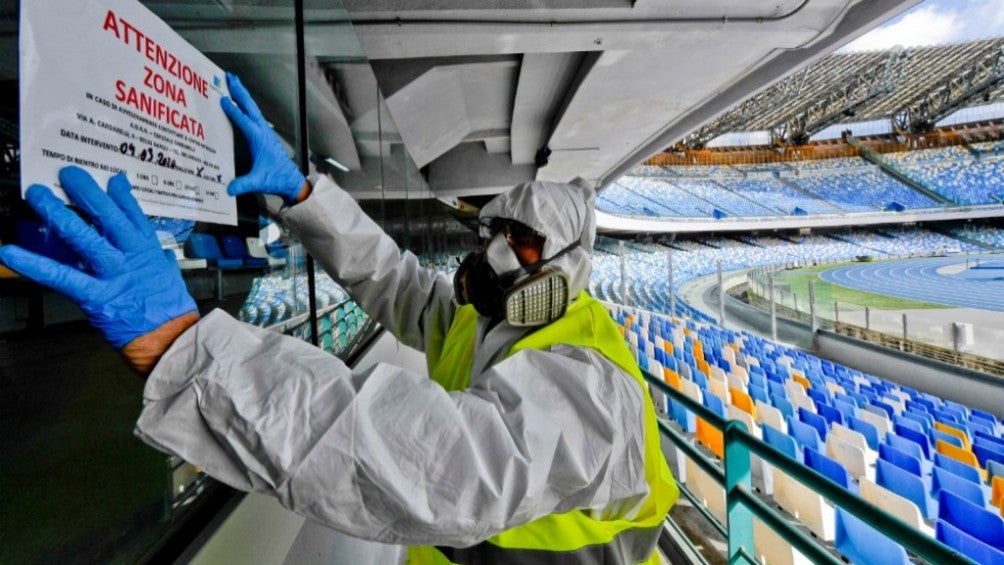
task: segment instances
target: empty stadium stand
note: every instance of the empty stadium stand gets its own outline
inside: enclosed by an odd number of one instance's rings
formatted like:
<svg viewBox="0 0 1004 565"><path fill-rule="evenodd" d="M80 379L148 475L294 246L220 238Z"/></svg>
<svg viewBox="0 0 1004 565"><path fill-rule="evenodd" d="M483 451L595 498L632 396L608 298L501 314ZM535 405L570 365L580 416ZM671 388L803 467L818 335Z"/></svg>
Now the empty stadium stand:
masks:
<svg viewBox="0 0 1004 565"><path fill-rule="evenodd" d="M1004 541L1002 510L1004 443L1001 422L993 415L834 363L754 335L608 303L609 309L644 371L726 419L742 420L752 435L847 491L896 516L925 536L933 537L979 563L1000 563ZM778 470L767 466L760 469L759 497L781 508L827 548L853 563L911 563L904 548L850 513ZM721 433L707 427L692 411L667 396L656 394L663 417L711 456L722 459ZM725 491L689 457L675 459L677 477L714 518L724 521ZM783 556L782 562L807 562L789 543L753 524L757 556Z"/></svg>

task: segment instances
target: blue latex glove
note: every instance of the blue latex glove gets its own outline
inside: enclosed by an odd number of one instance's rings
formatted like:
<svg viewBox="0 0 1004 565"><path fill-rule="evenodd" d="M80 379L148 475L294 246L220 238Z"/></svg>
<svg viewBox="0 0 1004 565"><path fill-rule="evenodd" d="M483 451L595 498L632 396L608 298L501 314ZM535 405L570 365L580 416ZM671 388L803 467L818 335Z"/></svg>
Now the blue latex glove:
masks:
<svg viewBox="0 0 1004 565"><path fill-rule="evenodd" d="M289 157L277 136L246 89L235 75L227 73L228 86L233 100L228 97L221 98L222 109L234 124L241 130L248 142L252 157L252 168L249 173L233 180L228 187L228 193L232 196L248 193L261 193L279 195L289 204L294 203L305 182L305 177Z"/></svg>
<svg viewBox="0 0 1004 565"><path fill-rule="evenodd" d="M82 308L91 324L101 330L107 340L117 349L179 316L197 310L195 302L187 291L176 263L165 256L152 226L131 194L131 187L123 172L110 178L107 195L85 170L73 166L63 168L58 175L67 196L93 220L98 230L84 222L45 186L33 184L26 192L26 200L42 219L88 263L93 273L84 272L14 245L0 246L0 262L17 272L71 298Z"/></svg>

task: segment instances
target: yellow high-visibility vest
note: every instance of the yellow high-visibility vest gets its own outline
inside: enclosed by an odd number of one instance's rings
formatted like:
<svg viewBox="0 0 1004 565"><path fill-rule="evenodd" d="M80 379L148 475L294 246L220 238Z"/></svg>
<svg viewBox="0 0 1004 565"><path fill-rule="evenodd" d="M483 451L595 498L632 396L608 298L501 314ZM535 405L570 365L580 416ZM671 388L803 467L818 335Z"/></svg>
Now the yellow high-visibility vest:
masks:
<svg viewBox="0 0 1004 565"><path fill-rule="evenodd" d="M472 547L463 549L415 547L409 549L409 564L521 563L525 564L578 561L612 563L659 563L654 548L666 514L678 498L679 491L662 453L655 412L647 387L635 360L605 307L583 291L569 307L563 317L527 335L511 347L508 356L525 349L545 350L559 344L592 348L620 367L637 382L643 393L643 420L645 428L645 474L650 493L631 519L602 519L585 510L574 510L561 514L552 514L502 532ZM426 353L431 377L449 391L468 389L472 369L478 314L471 305L459 308L440 351Z"/></svg>

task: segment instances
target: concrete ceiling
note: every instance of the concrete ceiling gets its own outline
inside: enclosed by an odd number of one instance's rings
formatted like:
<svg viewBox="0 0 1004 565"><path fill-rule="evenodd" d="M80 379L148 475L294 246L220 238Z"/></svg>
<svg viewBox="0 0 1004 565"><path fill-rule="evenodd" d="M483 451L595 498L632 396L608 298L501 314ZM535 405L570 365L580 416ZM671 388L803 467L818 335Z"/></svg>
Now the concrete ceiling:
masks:
<svg viewBox="0 0 1004 565"><path fill-rule="evenodd" d="M423 184L442 200L492 195L527 179L567 181L580 176L604 187L629 169L784 76L829 53L920 0L347 0L343 9L329 0L306 0L306 24L308 132L312 151L336 160L354 172L344 183L360 197L400 196L400 185ZM146 0L147 5L214 61L239 74L286 139L296 139L296 93L295 40L290 2L276 0ZM0 22L1 60L16 61L16 36L9 22ZM403 164L406 151L415 164Z"/></svg>
<svg viewBox="0 0 1004 565"><path fill-rule="evenodd" d="M424 2L347 0L346 7L364 51L370 61L409 152L424 170L432 192L441 197L494 194L522 180L569 180L581 175L602 187L632 167L772 82L823 56L918 2L914 0L785 0L773 2L730 0L670 2L652 0L575 2L559 1L430 1ZM534 158L545 146L550 152L545 166L534 166Z"/></svg>

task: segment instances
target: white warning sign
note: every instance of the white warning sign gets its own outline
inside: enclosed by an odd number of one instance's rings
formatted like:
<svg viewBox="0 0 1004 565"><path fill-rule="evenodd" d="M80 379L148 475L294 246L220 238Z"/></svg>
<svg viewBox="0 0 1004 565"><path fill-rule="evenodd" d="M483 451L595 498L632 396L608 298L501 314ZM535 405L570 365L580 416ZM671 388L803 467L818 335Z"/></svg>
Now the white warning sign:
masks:
<svg viewBox="0 0 1004 565"><path fill-rule="evenodd" d="M236 225L236 200L226 194L226 185L234 178L232 129L218 102L222 96L228 95L224 73L152 12L134 0L26 0L21 3L20 50L20 114L22 195L30 184L47 184L62 198L58 185L58 169L73 163L88 170L103 187L110 176L124 170L134 187L133 192L146 214Z"/></svg>

